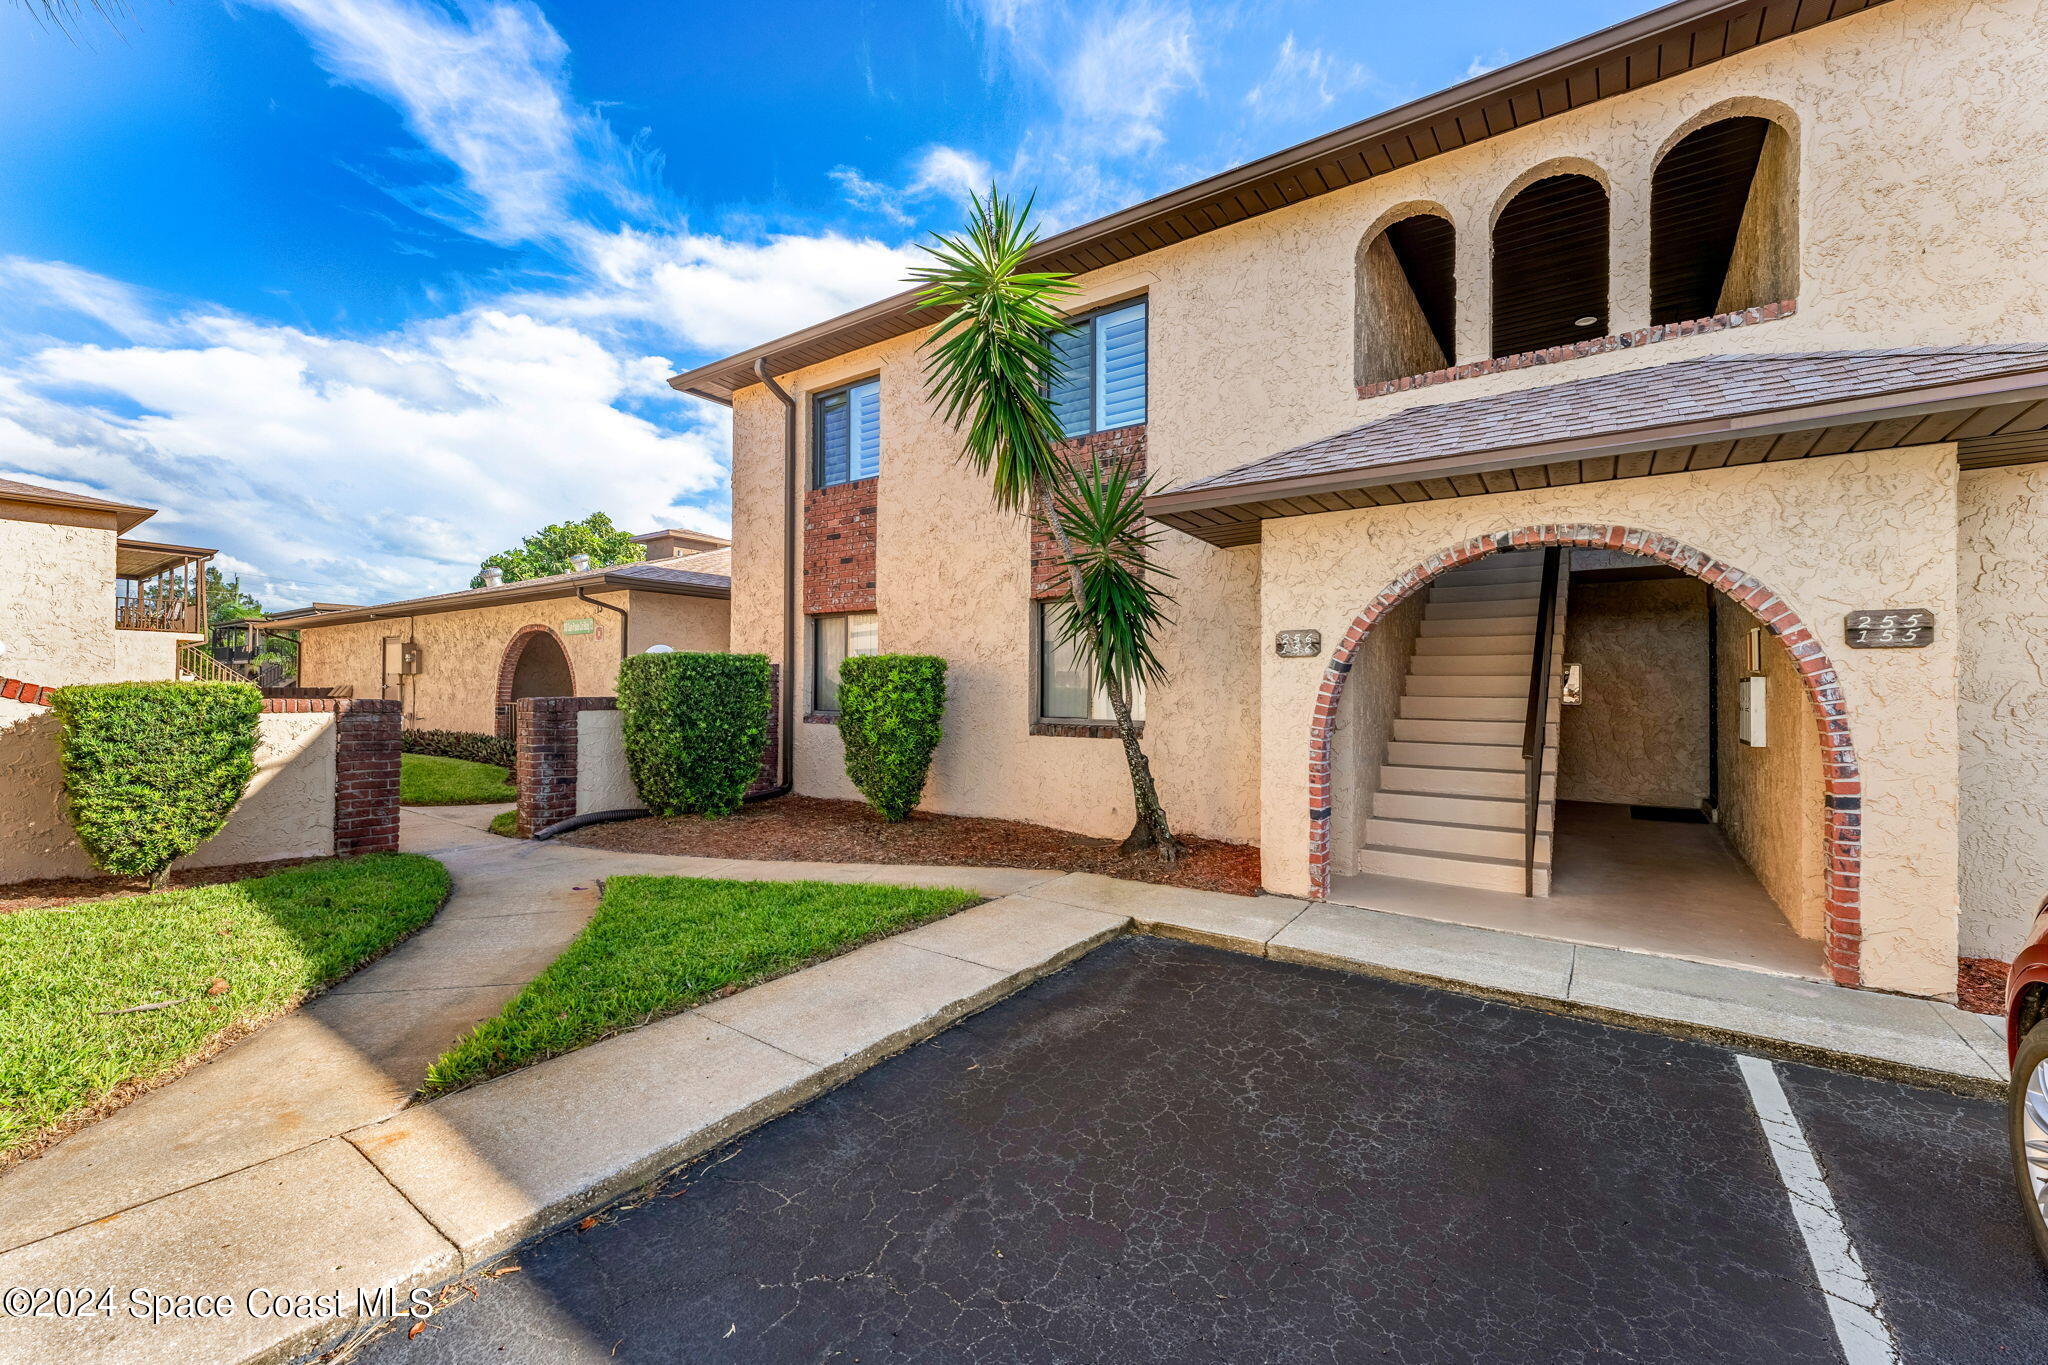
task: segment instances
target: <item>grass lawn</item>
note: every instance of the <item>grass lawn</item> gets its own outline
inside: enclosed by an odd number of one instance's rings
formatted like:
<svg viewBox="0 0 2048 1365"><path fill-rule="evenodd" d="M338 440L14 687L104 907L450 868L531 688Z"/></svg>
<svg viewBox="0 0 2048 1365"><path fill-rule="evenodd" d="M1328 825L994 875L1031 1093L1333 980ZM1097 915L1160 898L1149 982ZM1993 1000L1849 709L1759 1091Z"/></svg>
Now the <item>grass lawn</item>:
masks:
<svg viewBox="0 0 2048 1365"><path fill-rule="evenodd" d="M428 1072L422 1094L446 1092L574 1049L923 921L934 919L983 899L969 890L811 882L750 882L655 876L608 877L595 915L578 939L498 1014L458 1041Z"/></svg>
<svg viewBox="0 0 2048 1365"><path fill-rule="evenodd" d="M442 805L510 802L516 799L516 791L509 784L509 770L498 766L450 758L406 753L401 755L400 800L404 805Z"/></svg>
<svg viewBox="0 0 2048 1365"><path fill-rule="evenodd" d="M433 917L448 891L448 874L438 861L416 855L381 854L315 864L243 881L0 915L0 1133L0 1158L144 1084L159 1079L358 968Z"/></svg>
<svg viewBox="0 0 2048 1365"><path fill-rule="evenodd" d="M517 811L505 811L493 817L488 827L491 833L517 838Z"/></svg>

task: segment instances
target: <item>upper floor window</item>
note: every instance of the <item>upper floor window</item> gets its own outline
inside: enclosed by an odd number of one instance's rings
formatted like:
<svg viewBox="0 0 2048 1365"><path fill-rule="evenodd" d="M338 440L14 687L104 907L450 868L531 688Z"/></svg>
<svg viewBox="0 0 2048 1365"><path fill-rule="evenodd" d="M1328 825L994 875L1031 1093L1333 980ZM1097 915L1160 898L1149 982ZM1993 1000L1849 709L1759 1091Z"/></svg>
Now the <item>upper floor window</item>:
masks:
<svg viewBox="0 0 2048 1365"><path fill-rule="evenodd" d="M1050 339L1058 368L1047 388L1061 431L1069 438L1147 421L1147 304L1143 299L1076 318L1071 328Z"/></svg>
<svg viewBox="0 0 2048 1365"><path fill-rule="evenodd" d="M1784 129L1765 118L1750 116L1716 120L1678 140L1659 162L1653 174L1650 221L1651 324L1655 325L1699 319L1797 297L1796 179L1791 139Z"/></svg>
<svg viewBox="0 0 2048 1365"><path fill-rule="evenodd" d="M870 380L822 393L814 400L813 421L814 486L819 488L874 477L879 473L880 451L880 380Z"/></svg>
<svg viewBox="0 0 2048 1365"><path fill-rule="evenodd" d="M1605 187L1588 175L1569 173L1542 177L1519 191L1501 210L1494 226L1492 356L1517 355L1601 337L1607 331L1609 304L1609 200Z"/></svg>

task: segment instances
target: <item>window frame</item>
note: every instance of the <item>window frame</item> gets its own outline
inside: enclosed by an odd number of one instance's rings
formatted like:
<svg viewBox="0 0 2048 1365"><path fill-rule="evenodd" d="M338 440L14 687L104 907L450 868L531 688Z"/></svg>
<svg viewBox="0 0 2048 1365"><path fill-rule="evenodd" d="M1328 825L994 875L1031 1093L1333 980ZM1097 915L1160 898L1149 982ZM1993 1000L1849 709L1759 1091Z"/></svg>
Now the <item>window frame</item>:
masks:
<svg viewBox="0 0 2048 1365"><path fill-rule="evenodd" d="M1093 307L1068 319L1072 331L1086 331L1088 335L1088 425L1085 430L1068 433L1062 426L1062 440L1078 440L1104 432L1145 425L1149 422L1151 317L1148 293L1141 293ZM1099 324L1102 319L1134 307L1144 307L1144 336L1143 351L1145 371L1144 405L1145 415L1136 421L1107 426L1104 422L1102 368L1104 363ZM1049 380L1045 390L1050 397L1053 389Z"/></svg>
<svg viewBox="0 0 2048 1365"><path fill-rule="evenodd" d="M841 713L837 703L837 678L833 680L835 705L827 706L822 703L825 653L822 638L825 621L845 621L850 635L852 618L867 617L875 621L876 644L873 653L856 655L849 650L840 658L869 657L880 652L878 613L871 608L857 611L813 613L808 618L810 624L807 632L808 664L808 695L807 716L822 718L835 718Z"/></svg>
<svg viewBox="0 0 2048 1365"><path fill-rule="evenodd" d="M1049 675L1047 654L1055 637L1048 613L1065 601L1064 597L1034 599L1030 605L1030 679L1029 698L1031 733L1035 735L1062 737L1113 738L1119 734L1104 689L1095 689L1091 698L1091 712L1099 704L1102 715L1083 718L1047 715L1045 708L1047 683ZM1140 735L1145 730L1145 696L1141 686L1130 698L1134 727Z"/></svg>
<svg viewBox="0 0 2048 1365"><path fill-rule="evenodd" d="M881 375L876 373L823 388L811 395L809 408L810 418L810 485L813 490L844 486L880 476L882 460L880 421ZM828 401L844 395L848 401L849 442L846 478L827 482L825 478L824 407ZM858 390L874 389L877 415L876 449L873 454L874 473L855 477L853 472L856 466L853 438L855 413L854 396Z"/></svg>

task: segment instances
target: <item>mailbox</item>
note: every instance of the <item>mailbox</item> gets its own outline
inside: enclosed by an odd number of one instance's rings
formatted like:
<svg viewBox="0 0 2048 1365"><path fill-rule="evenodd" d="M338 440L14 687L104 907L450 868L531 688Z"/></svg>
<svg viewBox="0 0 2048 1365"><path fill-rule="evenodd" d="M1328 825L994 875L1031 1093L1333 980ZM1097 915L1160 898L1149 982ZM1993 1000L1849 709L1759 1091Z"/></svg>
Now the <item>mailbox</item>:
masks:
<svg viewBox="0 0 2048 1365"><path fill-rule="evenodd" d="M1739 678L1737 694L1737 738L1740 745L1756 748L1766 747L1767 736L1766 713L1766 677L1759 675Z"/></svg>

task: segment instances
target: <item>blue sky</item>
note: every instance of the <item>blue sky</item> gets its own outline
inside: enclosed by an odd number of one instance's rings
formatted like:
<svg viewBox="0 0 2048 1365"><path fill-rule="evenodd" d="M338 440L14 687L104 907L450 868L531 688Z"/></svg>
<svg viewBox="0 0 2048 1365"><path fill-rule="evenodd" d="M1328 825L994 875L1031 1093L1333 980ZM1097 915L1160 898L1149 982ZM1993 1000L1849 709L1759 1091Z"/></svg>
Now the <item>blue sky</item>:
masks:
<svg viewBox="0 0 2048 1365"><path fill-rule="evenodd" d="M664 387L665 375L891 293L925 233L956 224L963 192L988 180L1037 192L1048 228L1074 224L1602 27L1645 7L1630 0L1443 0L1431 6L1352 0L900 0L749 6L661 3L440 3L436 0L132 0L117 33L88 17L69 35L40 28L19 5L0 6L0 449L0 473L162 507L140 535L222 547L224 564L271 604L392 599L461 585L481 558L542 523L604 509L632 528L726 528L726 414Z"/></svg>

